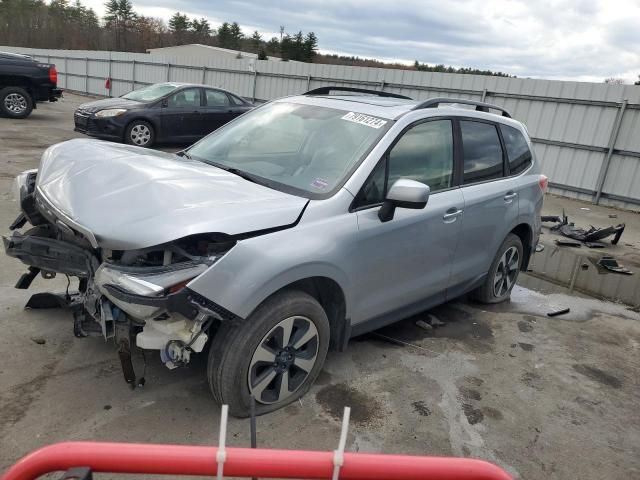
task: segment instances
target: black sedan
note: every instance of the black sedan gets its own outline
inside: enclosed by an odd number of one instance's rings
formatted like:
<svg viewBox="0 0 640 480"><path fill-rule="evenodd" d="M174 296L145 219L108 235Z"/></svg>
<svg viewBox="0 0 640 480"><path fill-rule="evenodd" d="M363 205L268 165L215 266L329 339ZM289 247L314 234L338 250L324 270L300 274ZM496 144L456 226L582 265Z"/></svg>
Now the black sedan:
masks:
<svg viewBox="0 0 640 480"><path fill-rule="evenodd" d="M161 83L147 86L129 93L119 98L110 98L91 102L80 105L74 114L75 130L97 138L124 142L143 147L149 147L156 142L191 143L201 138L241 114L254 107L251 103L234 94L224 90L203 85L175 83Z"/></svg>

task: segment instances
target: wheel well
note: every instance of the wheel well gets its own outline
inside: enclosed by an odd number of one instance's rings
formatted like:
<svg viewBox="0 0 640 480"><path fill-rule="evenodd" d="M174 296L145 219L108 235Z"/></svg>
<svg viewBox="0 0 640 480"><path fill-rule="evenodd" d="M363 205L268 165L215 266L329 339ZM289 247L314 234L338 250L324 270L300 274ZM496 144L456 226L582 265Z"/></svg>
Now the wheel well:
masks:
<svg viewBox="0 0 640 480"><path fill-rule="evenodd" d="M532 248L533 234L531 227L527 224L520 224L513 229L509 232L517 235L520 239L522 243L523 247L523 261L521 269L526 270L528 266L531 254Z"/></svg>
<svg viewBox="0 0 640 480"><path fill-rule="evenodd" d="M343 350L349 336L349 331L348 323L345 318L346 312L346 302L344 294L338 283L331 279L326 277L311 277L291 283L280 290L300 290L310 295L318 301L325 311L329 320L331 336L330 339L330 349L335 350Z"/></svg>

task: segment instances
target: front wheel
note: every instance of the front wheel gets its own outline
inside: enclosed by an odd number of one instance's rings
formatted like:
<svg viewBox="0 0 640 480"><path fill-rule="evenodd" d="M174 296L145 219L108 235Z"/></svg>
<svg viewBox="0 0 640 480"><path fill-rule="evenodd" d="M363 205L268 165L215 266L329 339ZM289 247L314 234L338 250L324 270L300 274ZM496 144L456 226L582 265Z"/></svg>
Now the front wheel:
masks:
<svg viewBox="0 0 640 480"><path fill-rule="evenodd" d="M326 314L320 304L312 297L304 292L291 290L279 293L264 302L245 320L237 324L223 324L215 336L209 353L208 378L214 398L220 403L229 405L231 415L244 418L250 414L251 395L255 398L257 415L276 410L298 399L306 393L317 377L324 363L328 349L330 328Z"/></svg>
<svg viewBox="0 0 640 480"><path fill-rule="evenodd" d="M151 147L155 140L155 134L153 126L149 122L142 120L135 120L130 123L125 132L125 141L126 143L142 147Z"/></svg>
<svg viewBox="0 0 640 480"><path fill-rule="evenodd" d="M473 292L473 297L477 300L483 303L499 303L509 298L511 291L515 284L522 264L523 254L523 248L521 240L517 235L510 233L500 247L492 263L484 284Z"/></svg>

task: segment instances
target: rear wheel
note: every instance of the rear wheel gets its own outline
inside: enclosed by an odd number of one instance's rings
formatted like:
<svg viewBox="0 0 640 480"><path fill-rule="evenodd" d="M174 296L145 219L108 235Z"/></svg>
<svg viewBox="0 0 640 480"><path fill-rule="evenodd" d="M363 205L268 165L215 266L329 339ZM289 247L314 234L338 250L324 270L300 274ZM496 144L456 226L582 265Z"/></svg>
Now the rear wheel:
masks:
<svg viewBox="0 0 640 480"><path fill-rule="evenodd" d="M11 118L22 119L29 116L33 109L33 100L27 91L19 87L7 87L0 90L0 109L2 113Z"/></svg>
<svg viewBox="0 0 640 480"><path fill-rule="evenodd" d="M301 291L286 291L277 294L264 302L254 313L241 323L236 325L226 324L216 334L209 353L208 372L209 383L215 399L222 404L228 404L232 415L242 418L249 415L251 395L256 399L256 413L260 415L280 408L303 396L314 382L324 364L329 344L329 322L323 309L313 297Z"/></svg>
<svg viewBox="0 0 640 480"><path fill-rule="evenodd" d="M142 120L135 120L129 124L125 133L125 141L126 143L142 147L151 147L155 140L155 133L153 127L149 122Z"/></svg>
<svg viewBox="0 0 640 480"><path fill-rule="evenodd" d="M521 240L517 235L510 233L505 240L499 249L492 263L484 284L473 292L473 297L477 300L484 303L499 303L509 298L512 289L515 284L522 264L523 254L523 248Z"/></svg>

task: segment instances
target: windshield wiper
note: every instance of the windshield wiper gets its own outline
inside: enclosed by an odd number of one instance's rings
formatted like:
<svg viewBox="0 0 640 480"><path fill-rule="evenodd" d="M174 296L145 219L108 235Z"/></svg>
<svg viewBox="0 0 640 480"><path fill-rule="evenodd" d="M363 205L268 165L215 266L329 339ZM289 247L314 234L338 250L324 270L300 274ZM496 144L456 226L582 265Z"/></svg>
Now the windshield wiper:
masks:
<svg viewBox="0 0 640 480"><path fill-rule="evenodd" d="M227 166L223 164L207 159L203 159L199 157L193 157L185 151L177 153L178 155L183 154L186 158L198 160L238 176L246 180L257 184L264 185L264 180L261 176L254 175L239 169L232 167Z"/></svg>
<svg viewBox="0 0 640 480"><path fill-rule="evenodd" d="M240 177L251 182L260 184L260 183L257 179L257 177L247 172L231 167L220 167L227 171Z"/></svg>

